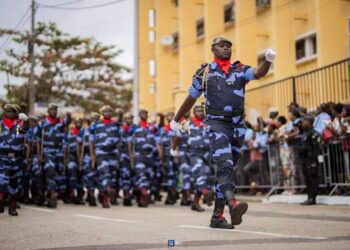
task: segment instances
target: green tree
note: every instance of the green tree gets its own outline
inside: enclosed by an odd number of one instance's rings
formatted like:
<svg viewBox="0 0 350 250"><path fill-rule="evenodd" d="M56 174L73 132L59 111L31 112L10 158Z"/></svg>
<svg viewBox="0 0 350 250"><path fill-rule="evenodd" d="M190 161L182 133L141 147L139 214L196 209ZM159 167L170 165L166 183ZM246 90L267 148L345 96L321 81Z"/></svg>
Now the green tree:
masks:
<svg viewBox="0 0 350 250"><path fill-rule="evenodd" d="M131 81L126 81L121 79L121 74L125 72L130 72L128 68L115 62L115 58L119 56L122 51L115 48L115 46L108 46L104 45L92 38L83 38L76 36L72 36L59 30L55 23L38 23L35 32L34 45L35 43L35 72L36 102L64 101L66 105L75 105L83 107L87 112L96 110L103 105L110 105L114 108L129 109L132 97ZM0 61L0 71L6 72L15 77L23 79L23 84L19 86L13 85L8 87L8 94L7 98L12 102L19 103L28 103L28 82L30 70L29 45L30 47L30 35L29 31L20 31L0 29L0 36L5 35L13 35L12 40L17 44L16 49L8 49L6 52L7 58Z"/></svg>

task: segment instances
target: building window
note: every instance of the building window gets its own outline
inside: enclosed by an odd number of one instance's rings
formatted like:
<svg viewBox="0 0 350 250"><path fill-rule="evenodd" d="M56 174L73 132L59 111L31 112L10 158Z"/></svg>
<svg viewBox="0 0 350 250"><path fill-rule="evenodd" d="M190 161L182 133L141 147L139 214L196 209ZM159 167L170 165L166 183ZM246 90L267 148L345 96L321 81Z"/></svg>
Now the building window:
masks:
<svg viewBox="0 0 350 250"><path fill-rule="evenodd" d="M301 37L296 39L295 45L296 53L296 61L302 61L315 58L317 54L317 38L316 33L312 33L312 34L305 35Z"/></svg>
<svg viewBox="0 0 350 250"><path fill-rule="evenodd" d="M257 12L259 12L268 8L271 6L271 0L256 0L256 6Z"/></svg>
<svg viewBox="0 0 350 250"><path fill-rule="evenodd" d="M155 77L156 75L156 64L155 60L150 60L149 63L149 73L151 77Z"/></svg>
<svg viewBox="0 0 350 250"><path fill-rule="evenodd" d="M204 38L204 18L201 18L197 20L196 27L196 34L198 39Z"/></svg>
<svg viewBox="0 0 350 250"><path fill-rule="evenodd" d="M227 24L231 24L233 23L235 19L234 2L235 1L233 1L229 3L224 6L224 23Z"/></svg>
<svg viewBox="0 0 350 250"><path fill-rule="evenodd" d="M177 52L179 47L179 36L178 32L174 33L173 34L173 41L172 48L173 52Z"/></svg>
<svg viewBox="0 0 350 250"><path fill-rule="evenodd" d="M149 87L150 94L152 94L152 95L156 93L156 84L153 82L152 82Z"/></svg>
<svg viewBox="0 0 350 250"><path fill-rule="evenodd" d="M149 41L150 43L154 43L156 39L156 32L152 30L150 31L149 32Z"/></svg>
<svg viewBox="0 0 350 250"><path fill-rule="evenodd" d="M150 9L149 12L149 27L155 27L156 25L156 16L155 9Z"/></svg>

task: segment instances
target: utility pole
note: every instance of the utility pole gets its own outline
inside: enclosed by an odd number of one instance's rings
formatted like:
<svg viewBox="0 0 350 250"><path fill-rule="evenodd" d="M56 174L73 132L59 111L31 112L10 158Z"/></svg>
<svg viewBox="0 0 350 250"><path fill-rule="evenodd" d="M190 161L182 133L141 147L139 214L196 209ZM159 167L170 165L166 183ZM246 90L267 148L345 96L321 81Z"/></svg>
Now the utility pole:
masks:
<svg viewBox="0 0 350 250"><path fill-rule="evenodd" d="M136 123L138 122L138 118L139 98L139 89L138 64L139 64L138 57L138 6L138 0L134 0L134 64L133 85L133 108L134 122Z"/></svg>
<svg viewBox="0 0 350 250"><path fill-rule="evenodd" d="M34 50L35 36L35 8L36 8L35 4L35 0L32 0L31 7L31 35L28 48L29 50L30 64L31 62L30 74L28 86L29 92L29 113L34 116L35 109L34 111L35 95L35 86L34 82L35 78L34 74L35 64Z"/></svg>

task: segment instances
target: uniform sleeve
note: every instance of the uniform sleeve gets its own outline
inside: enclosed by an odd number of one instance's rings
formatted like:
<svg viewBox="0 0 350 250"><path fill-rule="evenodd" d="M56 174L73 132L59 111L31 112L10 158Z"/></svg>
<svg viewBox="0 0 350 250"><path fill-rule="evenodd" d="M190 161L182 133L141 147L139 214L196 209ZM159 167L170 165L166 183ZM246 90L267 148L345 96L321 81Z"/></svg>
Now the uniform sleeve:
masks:
<svg viewBox="0 0 350 250"><path fill-rule="evenodd" d="M259 79L254 76L254 74L255 68L248 66L244 66L244 73L246 81L257 80Z"/></svg>
<svg viewBox="0 0 350 250"><path fill-rule="evenodd" d="M208 66L208 64L202 64L198 70L196 72L192 79L192 83L190 87L189 88L189 94L192 98L196 99L200 97L203 91L202 80L204 76L204 73L206 69Z"/></svg>
<svg viewBox="0 0 350 250"><path fill-rule="evenodd" d="M38 125L34 133L35 133L34 138L35 138L35 142L39 143L41 142L42 130L42 126L40 125Z"/></svg>
<svg viewBox="0 0 350 250"><path fill-rule="evenodd" d="M77 141L78 143L82 143L85 132L85 130L83 127L79 132L77 137Z"/></svg>

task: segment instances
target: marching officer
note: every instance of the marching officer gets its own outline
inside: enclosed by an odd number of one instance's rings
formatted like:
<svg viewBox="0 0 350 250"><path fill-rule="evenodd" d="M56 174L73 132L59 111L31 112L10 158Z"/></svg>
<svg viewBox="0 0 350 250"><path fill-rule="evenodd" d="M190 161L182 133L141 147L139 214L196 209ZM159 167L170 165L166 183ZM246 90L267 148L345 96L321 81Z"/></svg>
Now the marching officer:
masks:
<svg viewBox="0 0 350 250"><path fill-rule="evenodd" d="M135 125L133 124L133 120L134 116L129 113L124 116L124 124L121 128L120 135L121 133L120 150L120 158L119 181L120 187L123 191L123 206L132 206L131 188L132 182L131 184L132 170L132 165L130 157L132 154L132 135L135 129Z"/></svg>
<svg viewBox="0 0 350 250"><path fill-rule="evenodd" d="M155 177L154 168L154 157L156 145L155 141L154 128L147 122L148 116L148 111L142 109L139 112L140 123L136 126L133 136L134 155L135 163L135 184L138 194L138 207L148 207L150 190L153 186Z"/></svg>
<svg viewBox="0 0 350 250"><path fill-rule="evenodd" d="M159 155L161 162L162 166L164 167L167 186L167 191L168 193L165 202L168 205L172 205L176 203L176 192L177 178L175 166L173 158L170 153L176 135L174 131L170 127L170 123L174 116L174 112L168 112L165 116L167 123L164 127L160 128L159 144L159 150L160 154ZM162 118L160 119L164 119L164 115Z"/></svg>
<svg viewBox="0 0 350 250"><path fill-rule="evenodd" d="M39 159L39 164L43 164L43 169L47 183L47 194L49 198L47 206L50 208L57 208L57 201L58 193L63 198L66 187L66 178L64 162L64 137L69 125L71 121L71 114L68 112L66 118L58 118L57 116L58 106L52 103L49 103L47 113L49 114L39 124L36 137Z"/></svg>
<svg viewBox="0 0 350 250"><path fill-rule="evenodd" d="M8 213L12 216L17 216L18 214L16 210L17 203L16 202L20 191L21 175L22 174L21 169L22 163L25 158L24 151L25 153L25 137L29 127L28 117L23 113L18 113L18 108L16 105L8 104L4 106L4 113L1 121L0 122L0 213L4 213L4 197L6 193L9 198L9 208Z"/></svg>
<svg viewBox="0 0 350 250"><path fill-rule="evenodd" d="M83 182L84 186L87 190L87 201L90 206L97 206L94 192L98 182L97 179L97 175L95 165L92 163L90 155L89 136L89 132L91 127L94 123L98 121L100 116L99 113L94 112L91 115L90 119L86 119L87 121L87 127L82 127L79 132L77 140L78 141L79 161L78 159L79 168L83 170Z"/></svg>
<svg viewBox="0 0 350 250"><path fill-rule="evenodd" d="M67 132L65 139L65 157L67 170L67 174L70 191L69 194L69 202L77 204L84 204L81 184L79 181L79 176L82 171L81 164L78 163L81 158L78 141L79 136L82 132L82 118L74 118L74 126L71 131Z"/></svg>
<svg viewBox="0 0 350 250"><path fill-rule="evenodd" d="M305 115L302 120L302 125L303 131L300 148L299 149L299 155L301 160L303 173L305 178L306 188L308 199L300 205L316 205L316 197L318 190L318 173L319 169L318 156L321 152L321 137L316 131L313 127L314 120L313 116L309 115Z"/></svg>
<svg viewBox="0 0 350 250"><path fill-rule="evenodd" d="M111 119L113 110L110 106L106 105L99 110L102 116L102 119L93 124L90 129L90 153L92 164L96 165L99 182L99 190L102 197L102 204L103 208L110 208L109 202L110 200L112 205L117 205L116 193L115 193L117 177L116 175L118 168L118 159L119 155L118 148L118 144L120 140L120 124L117 122Z"/></svg>
<svg viewBox="0 0 350 250"><path fill-rule="evenodd" d="M244 102L245 86L249 81L257 79L266 75L276 54L273 50L268 49L265 54L265 61L256 69L249 66L245 65L238 61L231 63L232 42L222 37L216 37L212 43L211 50L214 56L214 60L212 63L203 65L198 69L193 78L188 95L171 123L171 127L177 132L180 128L180 119L186 112L190 110L195 103L197 98L204 92L206 100L206 115L213 155L213 161L217 166L217 178L215 206L210 225L212 227L229 229L242 222L242 215L247 211L248 207L247 203L237 203L234 197L234 170L240 156L240 149L242 145L245 132L243 115L244 113ZM231 218L231 224L227 223L223 216L224 206L225 202L228 205Z"/></svg>

